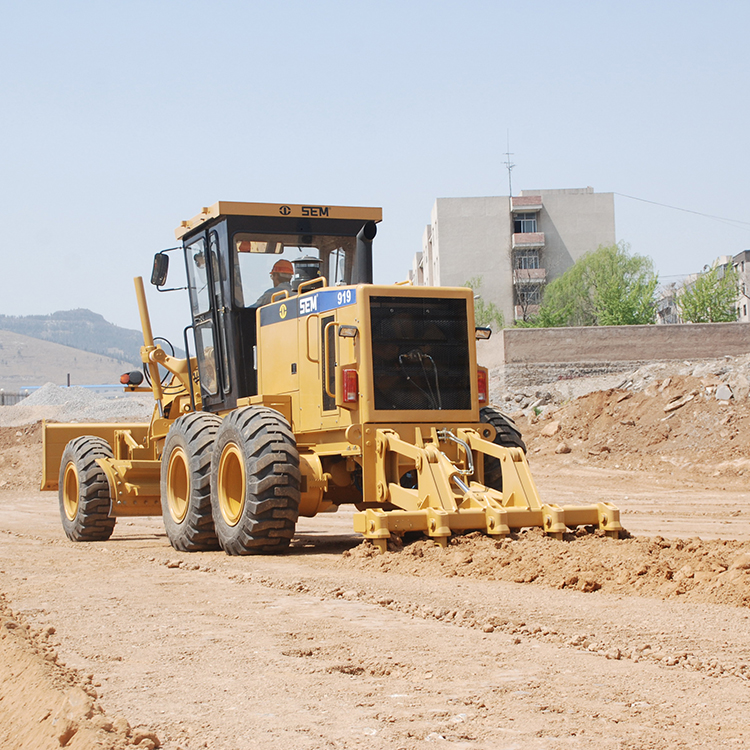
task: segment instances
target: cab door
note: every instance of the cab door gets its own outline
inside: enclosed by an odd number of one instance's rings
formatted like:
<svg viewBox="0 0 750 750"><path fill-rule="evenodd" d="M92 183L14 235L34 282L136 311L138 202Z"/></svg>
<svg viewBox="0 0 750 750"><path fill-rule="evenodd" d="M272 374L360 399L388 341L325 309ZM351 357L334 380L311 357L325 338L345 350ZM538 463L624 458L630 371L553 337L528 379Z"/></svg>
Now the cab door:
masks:
<svg viewBox="0 0 750 750"><path fill-rule="evenodd" d="M223 318L225 310L222 293L221 276L218 263L218 240L214 231L210 238L204 233L193 239L185 248L189 293L191 306L203 408L208 411L218 410L223 402L225 393L229 391L228 368L226 358L226 331Z"/></svg>

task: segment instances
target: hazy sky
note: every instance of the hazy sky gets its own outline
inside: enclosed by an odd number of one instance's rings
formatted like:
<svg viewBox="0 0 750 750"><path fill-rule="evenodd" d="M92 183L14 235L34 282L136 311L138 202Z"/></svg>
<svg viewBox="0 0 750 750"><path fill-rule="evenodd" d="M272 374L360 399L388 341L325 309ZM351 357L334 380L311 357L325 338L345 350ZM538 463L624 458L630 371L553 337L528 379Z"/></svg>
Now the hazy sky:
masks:
<svg viewBox="0 0 750 750"><path fill-rule="evenodd" d="M6 3L3 13L0 213L5 227L0 278L0 314L27 315L86 306L120 325L139 328L132 276L149 276L153 252L175 245L173 228L217 200L383 206L384 216L375 245L375 281L390 282L405 278L436 197L507 195L506 139L509 132L514 190L588 186L733 220L729 223L616 196L616 235L638 253L651 256L663 278L693 272L718 256L750 248L748 124L750 2L564 2L460 2L254 2L250 1L42 2ZM185 293L149 293L155 331L177 338L189 318Z"/></svg>

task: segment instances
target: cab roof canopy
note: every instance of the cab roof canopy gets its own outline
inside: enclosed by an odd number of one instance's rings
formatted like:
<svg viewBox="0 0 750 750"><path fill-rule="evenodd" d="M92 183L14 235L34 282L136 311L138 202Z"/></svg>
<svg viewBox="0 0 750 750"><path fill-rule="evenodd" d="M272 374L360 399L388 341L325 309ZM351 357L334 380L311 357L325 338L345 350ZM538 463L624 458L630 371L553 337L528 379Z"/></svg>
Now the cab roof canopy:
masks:
<svg viewBox="0 0 750 750"><path fill-rule="evenodd" d="M201 213L189 220L183 222L175 231L176 238L180 240L206 224L225 217L234 217L259 218L263 226L268 226L270 219L275 226L283 225L288 231L308 231L312 228L311 224L320 224L316 233L350 234L350 227L355 234L366 221L378 222L382 221L382 209L371 207L351 207L331 206L230 202L222 201L202 209ZM339 225L343 231L338 232L331 229Z"/></svg>

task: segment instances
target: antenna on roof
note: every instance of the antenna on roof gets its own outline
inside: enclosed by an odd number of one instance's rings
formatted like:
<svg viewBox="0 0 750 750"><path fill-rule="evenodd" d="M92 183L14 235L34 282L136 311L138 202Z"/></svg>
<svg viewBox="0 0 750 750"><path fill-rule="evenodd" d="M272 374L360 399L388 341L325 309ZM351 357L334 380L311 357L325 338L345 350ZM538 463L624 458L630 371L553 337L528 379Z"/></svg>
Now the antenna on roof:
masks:
<svg viewBox="0 0 750 750"><path fill-rule="evenodd" d="M506 160L504 163L508 171L509 197L512 197L513 194L512 189L512 170L515 166L515 164L511 162L511 158L509 158L513 155L509 150L509 131L507 131L507 150L505 154Z"/></svg>

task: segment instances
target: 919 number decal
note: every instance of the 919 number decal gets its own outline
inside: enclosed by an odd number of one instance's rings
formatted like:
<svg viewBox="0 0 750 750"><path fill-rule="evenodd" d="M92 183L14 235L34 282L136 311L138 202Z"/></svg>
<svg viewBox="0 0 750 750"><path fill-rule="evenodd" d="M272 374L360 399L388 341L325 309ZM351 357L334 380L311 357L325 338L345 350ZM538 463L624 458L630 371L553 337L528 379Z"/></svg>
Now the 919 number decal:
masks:
<svg viewBox="0 0 750 750"><path fill-rule="evenodd" d="M352 290L348 289L346 290L342 290L337 293L337 304L338 306L350 304L352 301Z"/></svg>

